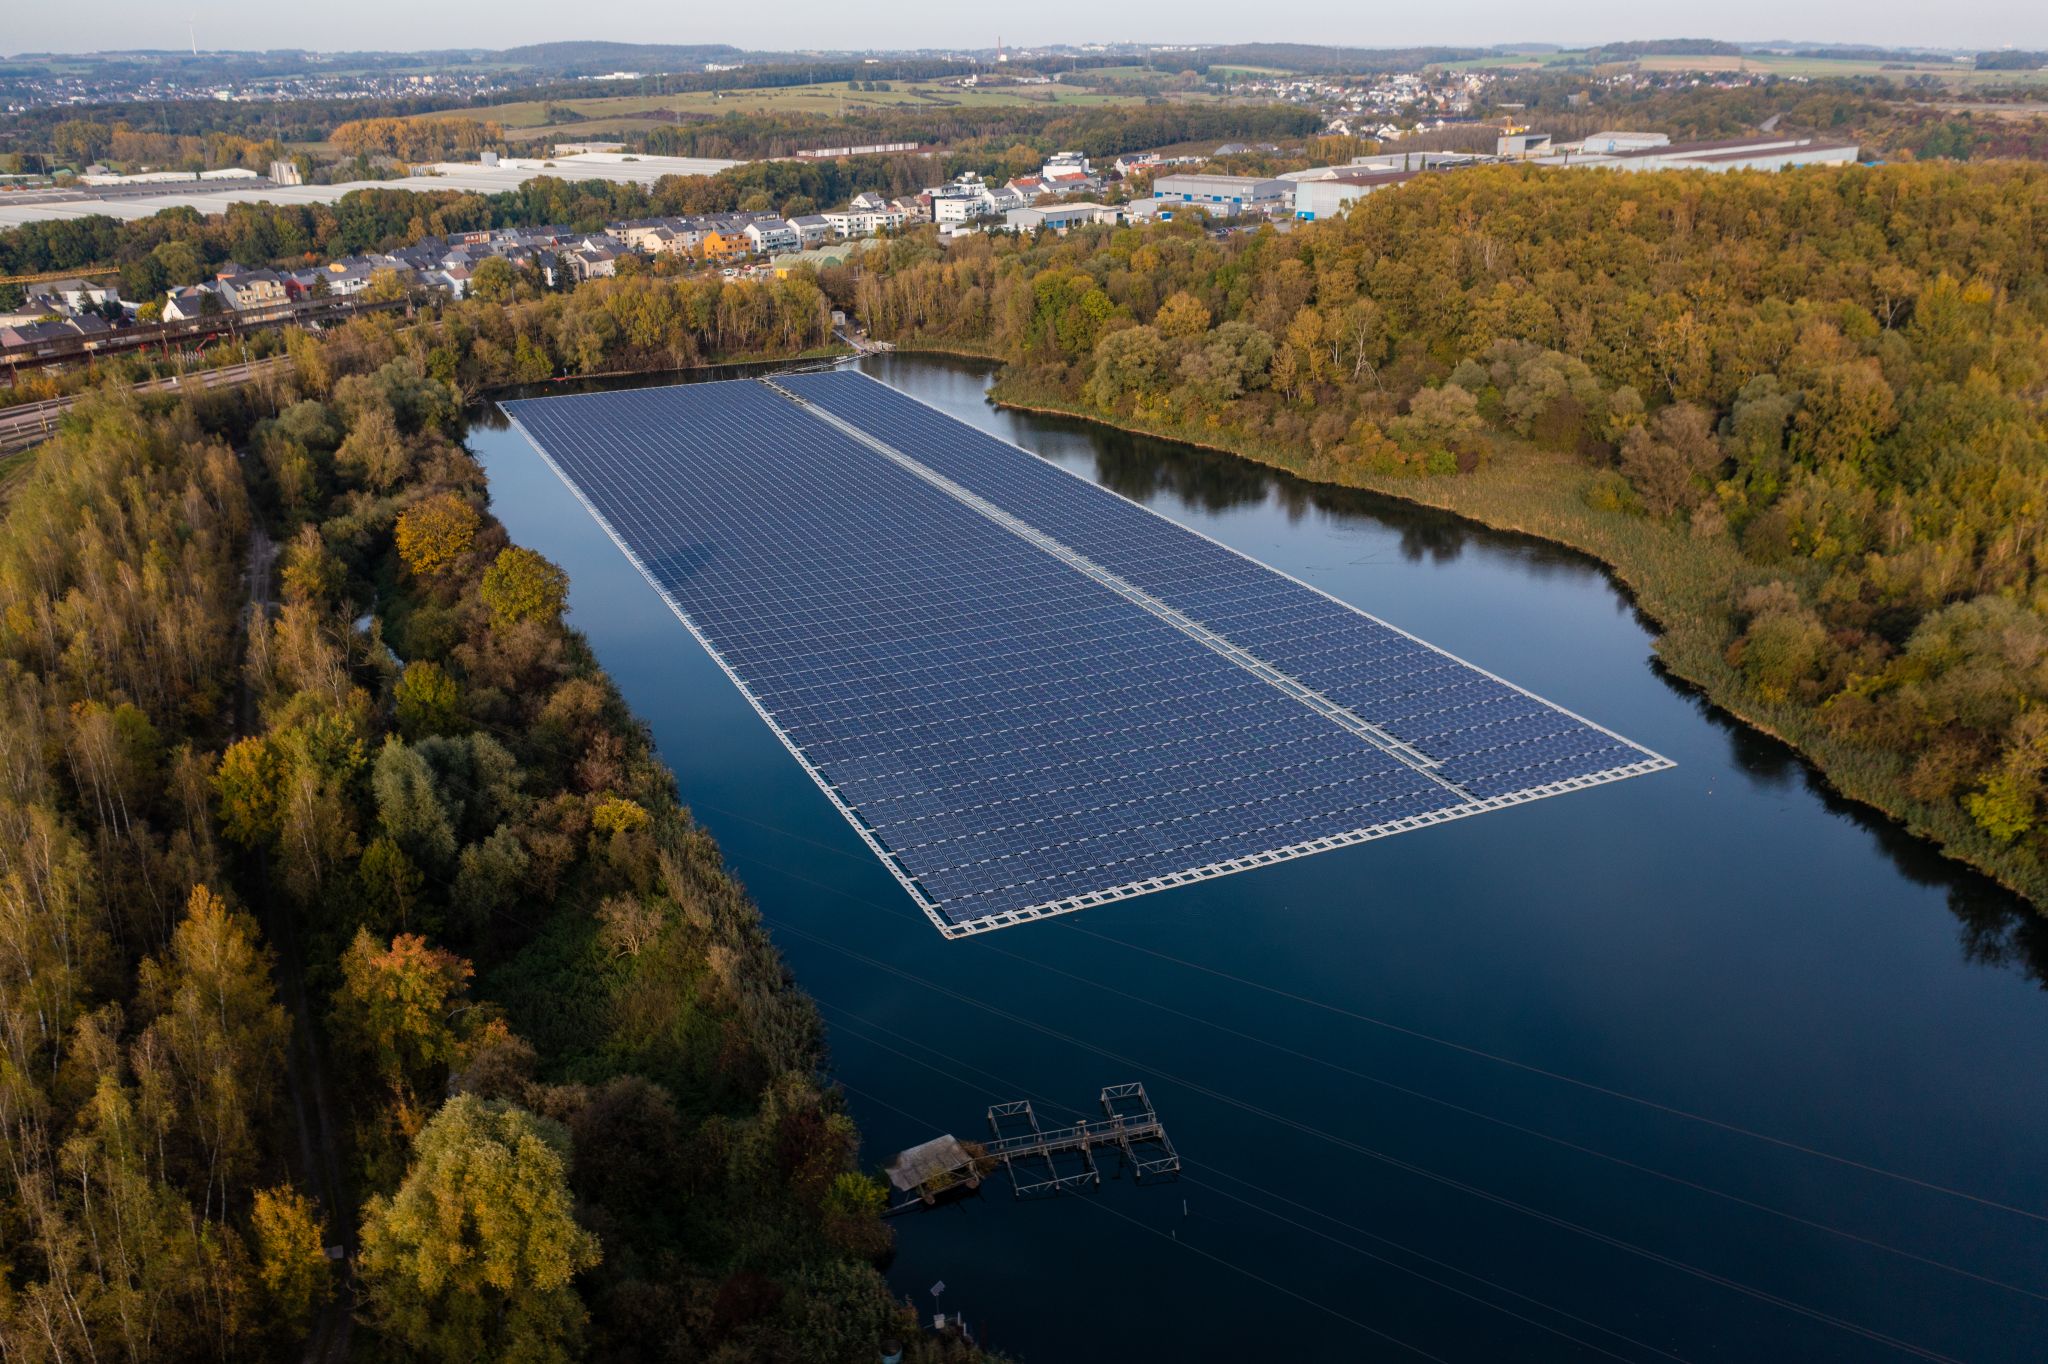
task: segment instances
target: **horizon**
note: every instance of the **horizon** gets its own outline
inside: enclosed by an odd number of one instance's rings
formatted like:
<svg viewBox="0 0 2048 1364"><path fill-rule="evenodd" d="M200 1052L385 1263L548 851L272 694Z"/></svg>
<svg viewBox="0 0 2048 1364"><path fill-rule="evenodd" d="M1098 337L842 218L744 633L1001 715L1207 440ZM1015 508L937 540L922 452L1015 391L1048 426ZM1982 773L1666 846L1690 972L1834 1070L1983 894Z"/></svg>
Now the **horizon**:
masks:
<svg viewBox="0 0 2048 1364"><path fill-rule="evenodd" d="M2014 0L1993 0L1961 15L1907 2L1857 12L1811 0L1786 5L1744 0L1721 8L1709 22L1675 24L1683 32L1645 28L1637 7L1611 3L1583 7L1571 32L1558 35L1517 34L1523 10L1494 0L1466 0L1456 16L1396 14L1375 21L1362 33L1357 13L1319 5L1293 19L1288 34L1246 34L1237 25L1148 0L1118 13L1119 32L1103 33L1100 11L1064 0L1035 11L1033 28L1021 34L935 4L895 10L879 35L874 24L834 6L801 6L772 18L720 14L684 23L636 18L633 37L561 37L558 13L518 0L495 15L487 38L460 16L422 16L389 0L369 0L344 16L300 9L252 14L239 5L217 3L179 16L148 0L112 0L89 16L57 8L21 16L5 58L188 53L196 37L200 55L243 53L419 53L456 50L491 51L561 42L611 42L642 46L724 45L755 52L900 53L1107 45L1214 47L1271 44L1379 50L1425 47L1492 48L1539 45L1575 50L1615 43L1692 37L1755 46L1831 45L1961 52L2048 47L2048 10ZM416 45L382 46L349 41L347 35L397 25L416 36ZM1447 37L1440 29L1498 28L1503 37ZM94 43L112 28L137 41L122 48ZM1156 22L1160 31L1145 36L1129 30ZM792 45L790 37L798 28L812 41ZM1755 36L1790 31L1808 37ZM241 40L221 41L223 26Z"/></svg>

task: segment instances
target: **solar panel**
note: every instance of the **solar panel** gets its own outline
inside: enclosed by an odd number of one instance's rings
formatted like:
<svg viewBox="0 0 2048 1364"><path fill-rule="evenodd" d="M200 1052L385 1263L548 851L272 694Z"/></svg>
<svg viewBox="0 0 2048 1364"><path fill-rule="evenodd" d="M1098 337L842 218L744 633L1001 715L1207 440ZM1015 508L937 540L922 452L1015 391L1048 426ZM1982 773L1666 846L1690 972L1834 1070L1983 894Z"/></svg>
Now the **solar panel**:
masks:
<svg viewBox="0 0 2048 1364"><path fill-rule="evenodd" d="M1639 748L1163 518L855 373L711 383L509 402L505 410L655 587L930 918L954 937L1385 835L1669 764Z"/></svg>

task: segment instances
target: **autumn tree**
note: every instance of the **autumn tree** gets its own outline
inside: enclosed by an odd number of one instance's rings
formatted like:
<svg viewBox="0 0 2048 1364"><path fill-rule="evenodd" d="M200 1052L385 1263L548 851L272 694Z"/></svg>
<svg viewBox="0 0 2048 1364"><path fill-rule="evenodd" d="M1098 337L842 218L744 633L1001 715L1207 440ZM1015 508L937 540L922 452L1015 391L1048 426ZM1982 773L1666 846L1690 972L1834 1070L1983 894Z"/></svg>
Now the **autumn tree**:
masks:
<svg viewBox="0 0 2048 1364"><path fill-rule="evenodd" d="M552 623L558 620L566 604L569 578L561 569L542 556L522 547L512 546L502 550L481 578L479 594L497 624L531 621Z"/></svg>
<svg viewBox="0 0 2048 1364"><path fill-rule="evenodd" d="M287 1323L302 1325L333 1293L332 1268L326 1252L324 1228L313 1202L289 1186L259 1190L255 1196L251 1217L258 1276L267 1296L270 1311Z"/></svg>
<svg viewBox="0 0 2048 1364"><path fill-rule="evenodd" d="M400 515L396 524L397 549L407 568L417 576L430 579L448 574L465 559L472 547L482 521L473 503L456 494L443 492L429 496Z"/></svg>
<svg viewBox="0 0 2048 1364"><path fill-rule="evenodd" d="M276 998L268 955L260 946L255 922L248 915L230 911L220 897L204 886L194 886L166 956L142 963L138 994L149 1021L143 1033L143 1051L163 1060L167 1083L199 1146L198 1170L203 1171L202 1213L226 1209L239 1182L250 1173L257 1154L259 1133L276 1100L290 1025Z"/></svg>
<svg viewBox="0 0 2048 1364"><path fill-rule="evenodd" d="M434 948L418 935L400 934L383 947L367 932L360 929L341 960L342 983L333 999L336 1035L392 1090L403 1095L429 1083L457 1059L460 1042L459 1020L463 995L472 972L470 964L454 954Z"/></svg>
<svg viewBox="0 0 2048 1364"><path fill-rule="evenodd" d="M1209 329L1210 310L1196 297L1185 291L1179 291L1170 296L1161 306L1154 320L1154 325L1159 334L1171 340L1188 341L1200 336Z"/></svg>
<svg viewBox="0 0 2048 1364"><path fill-rule="evenodd" d="M575 1222L568 1182L571 1143L564 1128L516 1107L463 1093L448 1101L418 1135L410 1168L395 1195L372 1197L364 1213L359 1264L369 1317L382 1333L421 1359L453 1361L494 1359L546 1364L574 1359L587 1315L573 1284L576 1276L600 1263L598 1239Z"/></svg>

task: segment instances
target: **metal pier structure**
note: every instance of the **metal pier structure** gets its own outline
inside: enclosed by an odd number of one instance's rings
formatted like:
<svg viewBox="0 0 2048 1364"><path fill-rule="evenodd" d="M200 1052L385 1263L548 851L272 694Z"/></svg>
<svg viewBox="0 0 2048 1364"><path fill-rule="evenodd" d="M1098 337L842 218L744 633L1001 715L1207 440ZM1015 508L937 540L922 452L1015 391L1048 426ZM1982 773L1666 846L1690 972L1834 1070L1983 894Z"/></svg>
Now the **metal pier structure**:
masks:
<svg viewBox="0 0 2048 1364"><path fill-rule="evenodd" d="M1099 1096L1104 1118L1084 1119L1070 1126L1049 1130L1041 1128L1028 1099L992 1105L987 1112L993 1138L983 1145L987 1157L1002 1161L1017 1198L1055 1194L1099 1185L1102 1180L1095 1153L1112 1148L1137 1181L1177 1174L1182 1163L1140 1082L1104 1087Z"/></svg>
<svg viewBox="0 0 2048 1364"><path fill-rule="evenodd" d="M986 1111L993 1136L986 1143L962 1142L948 1133L899 1153L884 1169L894 1190L909 1197L887 1208L887 1216L937 1203L942 1196L961 1189L975 1191L999 1163L1009 1176L1015 1198L1050 1195L1101 1185L1098 1153L1112 1151L1137 1182L1177 1175L1182 1162L1140 1082L1105 1086L1098 1097L1104 1116L1049 1130L1041 1128L1030 1100L995 1103Z"/></svg>

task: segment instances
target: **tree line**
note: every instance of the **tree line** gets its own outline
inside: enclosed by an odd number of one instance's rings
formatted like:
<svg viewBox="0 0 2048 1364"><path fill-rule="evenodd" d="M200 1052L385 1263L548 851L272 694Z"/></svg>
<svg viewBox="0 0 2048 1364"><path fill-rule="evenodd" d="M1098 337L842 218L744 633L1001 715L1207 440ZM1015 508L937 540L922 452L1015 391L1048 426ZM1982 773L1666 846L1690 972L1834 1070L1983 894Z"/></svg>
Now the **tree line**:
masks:
<svg viewBox="0 0 2048 1364"><path fill-rule="evenodd" d="M456 117L382 118L357 119L337 125L328 136L338 151L348 157L390 157L409 162L467 156L472 158L479 152L504 146L503 128L495 122Z"/></svg>
<svg viewBox="0 0 2048 1364"><path fill-rule="evenodd" d="M352 1309L373 1354L423 1359L869 1359L894 1335L922 1362L976 1358L954 1339L922 1336L872 1266L888 1249L880 1185L855 1166L857 1133L821 1084L821 1027L634 718L563 615L567 578L490 518L481 470L462 448L462 377L489 374L493 346L551 345L573 307L644 325L660 280L454 310L424 328L353 324L327 343L294 335L290 372L256 386L178 399L93 398L39 454L0 526L0 980L0 1337L9 1359L220 1360L288 1352L318 1323ZM677 323L617 339L752 341L745 308L676 293ZM330 1106L331 1134L310 1114L315 1086Z"/></svg>
<svg viewBox="0 0 2048 1364"><path fill-rule="evenodd" d="M1672 665L1815 754L1840 783L2048 902L2047 578L2048 511L2048 173L2007 162L1745 175L1630 175L1495 168L1429 175L1358 202L1337 221L1216 237L1192 223L941 244L929 235L892 240L824 279L879 336L997 356L1009 361L999 394L1246 452L1326 480L1402 488L1595 548L1654 598ZM1510 464L1532 493L1494 493Z"/></svg>

